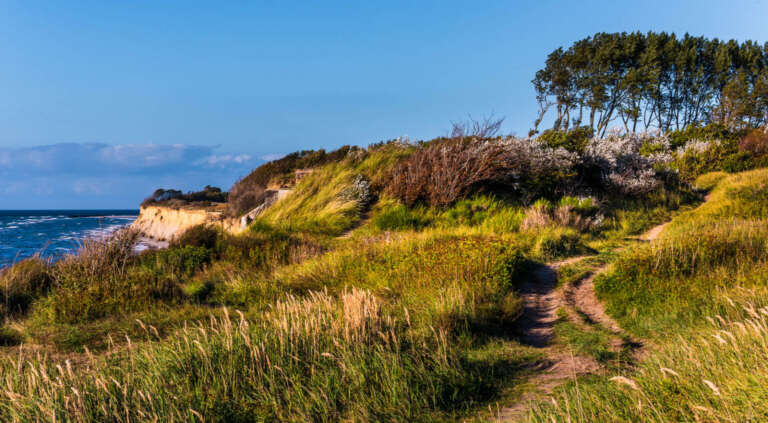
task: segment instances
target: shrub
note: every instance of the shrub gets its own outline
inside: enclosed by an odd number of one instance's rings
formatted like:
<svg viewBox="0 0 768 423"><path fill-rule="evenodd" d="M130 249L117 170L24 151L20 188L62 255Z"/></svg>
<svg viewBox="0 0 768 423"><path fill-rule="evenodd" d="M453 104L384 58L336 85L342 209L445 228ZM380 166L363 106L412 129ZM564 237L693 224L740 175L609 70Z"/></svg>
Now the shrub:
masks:
<svg viewBox="0 0 768 423"><path fill-rule="evenodd" d="M580 242L580 236L574 229L570 228L548 226L543 228L537 233L532 253L534 257L545 260L548 260L560 257L572 255L583 250L583 247Z"/></svg>
<svg viewBox="0 0 768 423"><path fill-rule="evenodd" d="M24 336L17 330L7 326L7 325L0 327L0 346L13 346L21 344L24 340Z"/></svg>
<svg viewBox="0 0 768 423"><path fill-rule="evenodd" d="M709 141L716 140L725 140L723 141L737 140L740 135L738 131L733 131L726 126L720 123L712 123L705 126L695 125L691 125L683 129L672 131L668 134L671 148L675 149L679 148L692 141L699 140Z"/></svg>
<svg viewBox="0 0 768 423"><path fill-rule="evenodd" d="M21 261L12 266L0 271L0 287L1 297L4 314L22 313L26 312L33 301L38 298L46 294L50 288L52 280L50 264L36 257Z"/></svg>
<svg viewBox="0 0 768 423"><path fill-rule="evenodd" d="M163 276L190 275L198 270L211 261L211 250L203 246L184 245L184 246L170 248L158 251L155 256L157 270L165 275Z"/></svg>
<svg viewBox="0 0 768 423"><path fill-rule="evenodd" d="M603 138L593 138L587 146L584 158L586 167L593 172L597 172L601 181L607 186L609 190L623 195L638 196L648 193L656 189L661 185L661 181L654 167L657 164L665 163L671 160L671 156L657 153L651 156L645 156L641 154L641 148L660 143L659 151L668 150L665 138L645 133L633 133L622 135L614 132Z"/></svg>
<svg viewBox="0 0 768 423"><path fill-rule="evenodd" d="M215 249L219 238L219 231L214 227L207 225L197 225L188 229L173 242L171 246L184 246L203 247L209 249Z"/></svg>
<svg viewBox="0 0 768 423"><path fill-rule="evenodd" d="M357 174L351 184L340 193L340 196L343 201L351 201L356 202L361 209L366 208L373 200L374 196L371 190L371 184L363 175Z"/></svg>
<svg viewBox="0 0 768 423"><path fill-rule="evenodd" d="M569 175L576 156L563 149L553 149L530 139L502 138L490 140L471 139L460 141L451 140L426 146L417 151L395 169L387 188L388 192L408 205L423 203L433 206L444 207L479 191L502 187L516 191L521 195L531 197L556 185Z"/></svg>
<svg viewBox="0 0 768 423"><path fill-rule="evenodd" d="M161 203L175 207L182 206L189 203L203 203L207 204L214 203L223 203L227 201L228 193L222 192L220 188L207 185L203 190L196 192L189 192L185 194L179 190L171 189L167 190L163 189L158 189L149 197L144 200L141 204L143 206Z"/></svg>
<svg viewBox="0 0 768 423"><path fill-rule="evenodd" d="M594 136L594 130L588 126L574 128L569 131L562 131L551 129L545 131L536 139L552 148L563 148L571 152L581 154L584 152L589 140Z"/></svg>
<svg viewBox="0 0 768 423"><path fill-rule="evenodd" d="M768 154L768 128L760 128L750 131L739 143L739 148L743 151L749 152L751 154L756 157L762 157Z"/></svg>

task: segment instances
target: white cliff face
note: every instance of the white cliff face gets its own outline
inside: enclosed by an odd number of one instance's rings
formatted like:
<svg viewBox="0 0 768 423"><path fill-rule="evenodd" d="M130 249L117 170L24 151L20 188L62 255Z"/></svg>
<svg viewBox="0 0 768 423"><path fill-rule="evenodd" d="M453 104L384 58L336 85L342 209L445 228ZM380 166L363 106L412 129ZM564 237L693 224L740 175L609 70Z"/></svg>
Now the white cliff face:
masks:
<svg viewBox="0 0 768 423"><path fill-rule="evenodd" d="M131 228L137 230L145 237L155 241L171 241L190 228L202 224L218 227L229 233L237 234L245 230L250 222L259 214L278 201L289 195L291 190L281 189L274 192L266 202L241 218L228 218L224 216L222 209L216 210L196 208L173 208L160 205L141 206L139 217L132 223Z"/></svg>
<svg viewBox="0 0 768 423"><path fill-rule="evenodd" d="M202 224L208 224L222 227L226 230L231 230L230 225L226 224L227 220L222 218L222 213L218 211L210 211L202 209L197 209L187 208L177 209L160 206L147 206L141 208L139 216L130 227L140 232L145 237L158 241L170 241L177 237L189 228Z"/></svg>

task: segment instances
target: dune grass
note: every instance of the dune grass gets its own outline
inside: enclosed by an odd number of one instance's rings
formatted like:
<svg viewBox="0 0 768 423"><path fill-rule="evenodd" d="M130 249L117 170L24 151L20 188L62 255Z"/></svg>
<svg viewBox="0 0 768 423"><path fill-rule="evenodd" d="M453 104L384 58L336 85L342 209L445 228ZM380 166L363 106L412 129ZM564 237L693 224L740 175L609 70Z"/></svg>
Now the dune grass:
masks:
<svg viewBox="0 0 768 423"><path fill-rule="evenodd" d="M768 343L766 298L764 294L742 291L716 315L704 315L692 324L698 329L685 335L669 335L668 341L662 344L633 371L588 379L572 383L554 396L553 400L539 403L531 409L525 420L532 422L588 422L601 421L624 422L719 422L724 421L753 422L764 421L768 416L768 395L763 382L768 375L765 364Z"/></svg>
<svg viewBox="0 0 768 423"><path fill-rule="evenodd" d="M380 194L390 169L415 147L392 143L321 166L302 179L293 192L256 219L247 232L235 237L202 227L188 232L168 249L133 255L129 237L85 245L81 253L54 264L33 261L3 274L6 324L0 332L0 343L32 343L0 352L0 421L461 421L496 403L520 394L519 387L541 358L541 353L516 342L514 324L523 306L516 289L534 262L545 262L605 250L674 213L696 199L687 190L661 190L638 200L561 196L529 202L485 192L444 207L406 206L387 195L366 202L365 188ZM618 358L608 348L609 336L599 331L587 333L562 321L557 336L581 352L607 362Z"/></svg>
<svg viewBox="0 0 768 423"><path fill-rule="evenodd" d="M722 303L722 295L737 287L761 288L765 286L765 277L768 273L768 232L763 212L768 206L768 170L756 170L733 175L721 180L711 193L708 201L697 208L675 218L665 230L661 239L653 243L629 250L619 256L610 272L597 280L596 289L607 304L608 311L619 319L623 326L642 336L653 336L672 327L681 328L690 326L703 313L717 313Z"/></svg>
<svg viewBox="0 0 768 423"><path fill-rule="evenodd" d="M742 421L762 421L768 418L768 394L762 381L766 376L768 293L768 234L763 212L768 202L768 170L763 169L728 175L705 175L702 186L711 185L710 200L694 210L681 214L666 228L660 240L622 252L609 272L595 282L598 293L605 301L608 311L628 330L651 341L650 352L635 369L624 368L610 374L575 381L559 391L551 401L536 403L525 420L539 422L646 421L650 422L685 421L697 422Z"/></svg>

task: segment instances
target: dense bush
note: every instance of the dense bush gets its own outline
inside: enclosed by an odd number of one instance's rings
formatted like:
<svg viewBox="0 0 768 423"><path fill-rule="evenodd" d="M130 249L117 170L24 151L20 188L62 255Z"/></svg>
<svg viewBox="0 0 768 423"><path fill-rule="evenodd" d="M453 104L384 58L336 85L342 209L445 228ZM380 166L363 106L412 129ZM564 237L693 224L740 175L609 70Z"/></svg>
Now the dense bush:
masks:
<svg viewBox="0 0 768 423"><path fill-rule="evenodd" d="M170 205L181 206L190 203L223 203L227 201L228 193L222 192L220 188L207 185L202 191L182 193L180 190L171 189L167 190L163 189L156 190L151 196L146 198L141 204L143 206L161 203L165 204L170 203Z"/></svg>
<svg viewBox="0 0 768 423"><path fill-rule="evenodd" d="M682 147L687 143L699 140L705 141L720 140L736 140L740 138L741 133L730 129L725 125L718 123L711 123L707 125L690 125L682 129L671 131L667 134L671 148L676 149Z"/></svg>
<svg viewBox="0 0 768 423"><path fill-rule="evenodd" d="M611 133L603 138L594 138L588 142L584 156L584 163L587 168L599 172L602 182L611 190L624 195L636 196L648 193L659 187L661 183L654 166L668 162L672 158L665 153L668 149L665 137L657 137L644 133L632 133L625 135ZM646 156L640 152L643 147L659 151ZM653 148L654 143L659 148Z"/></svg>
<svg viewBox="0 0 768 423"><path fill-rule="evenodd" d="M768 155L768 128L758 128L748 133L739 143L739 148L744 151L748 152L755 157L762 157Z"/></svg>
<svg viewBox="0 0 768 423"><path fill-rule="evenodd" d="M496 187L504 187L532 197L541 192L543 188L555 186L569 175L576 156L562 148L554 149L530 139L510 138L488 140L473 139L432 144L418 150L394 169L387 191L408 205L422 202L433 206L444 207L472 193Z"/></svg>
<svg viewBox="0 0 768 423"><path fill-rule="evenodd" d="M157 270L167 276L190 275L198 270L211 261L211 250L205 247L201 246L184 245L184 246L162 250L158 251L155 255L156 265Z"/></svg>
<svg viewBox="0 0 768 423"><path fill-rule="evenodd" d="M208 249L215 249L217 242L221 235L220 231L214 227L207 225L197 225L188 229L172 242L171 247L176 246L185 246L204 247Z"/></svg>
<svg viewBox="0 0 768 423"><path fill-rule="evenodd" d="M4 315L26 312L33 301L46 294L50 288L52 280L50 264L36 257L21 261L0 271L0 304Z"/></svg>
<svg viewBox="0 0 768 423"><path fill-rule="evenodd" d="M584 152L588 143L595 133L592 128L588 126L582 126L566 131L550 129L545 131L535 139L553 148L563 148L571 152L580 154Z"/></svg>

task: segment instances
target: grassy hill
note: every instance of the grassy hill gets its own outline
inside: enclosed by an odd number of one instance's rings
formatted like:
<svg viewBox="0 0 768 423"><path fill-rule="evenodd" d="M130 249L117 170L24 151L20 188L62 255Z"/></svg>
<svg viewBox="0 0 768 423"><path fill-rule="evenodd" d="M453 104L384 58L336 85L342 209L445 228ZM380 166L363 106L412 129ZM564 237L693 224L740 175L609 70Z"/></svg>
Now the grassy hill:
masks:
<svg viewBox="0 0 768 423"><path fill-rule="evenodd" d="M540 403L533 408L528 421L762 421L768 417L765 386L766 332L766 262L768 242L765 218L768 183L768 171L761 169L729 175L720 173L703 175L697 183L711 188L708 200L699 207L674 218L658 242L638 246L621 253L597 283L598 294L605 302L608 310L625 328L650 343L649 351L635 367L570 384L555 396L556 402Z"/></svg>
<svg viewBox="0 0 768 423"><path fill-rule="evenodd" d="M743 421L766 412L751 399L766 396L759 383L764 357L765 215L768 172L761 169L736 173L734 141L693 141L673 149L665 136L612 134L605 138L554 145L532 139L459 137L417 143L391 142L327 153L302 152L266 165L238 183L229 194L229 213L237 216L256 206L268 187L289 186L293 191L256 218L245 233L235 236L198 226L179 237L167 250L132 253L136 235L126 231L107 241L86 241L79 253L52 264L32 258L0 273L4 325L0 331L0 418L4 421L486 421L494 417L548 421L716 420L713 415ZM577 293L585 279L592 276L599 304L622 328L618 332L575 302L561 301L546 347L526 342L532 282L543 281L542 269L555 269L559 278L546 295ZM552 361L574 356L591 366L580 378L566 377L539 393ZM671 219L658 240L643 243L636 236ZM525 402L525 412L503 413L504 407ZM313 169L294 185L295 170Z"/></svg>

